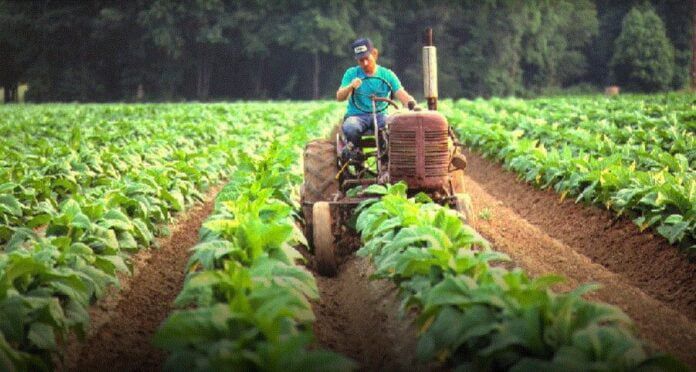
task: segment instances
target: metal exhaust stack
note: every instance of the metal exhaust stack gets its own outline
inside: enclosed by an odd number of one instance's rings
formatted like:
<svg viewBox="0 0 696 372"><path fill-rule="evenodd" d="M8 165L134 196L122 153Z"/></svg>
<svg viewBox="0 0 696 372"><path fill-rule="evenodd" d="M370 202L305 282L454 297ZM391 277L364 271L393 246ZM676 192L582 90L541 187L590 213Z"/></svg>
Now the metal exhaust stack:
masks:
<svg viewBox="0 0 696 372"><path fill-rule="evenodd" d="M438 85L437 82L437 57L436 48L433 44L433 33L432 28L427 27L424 34L423 59L423 72L424 92L424 96L427 100L428 110L437 110Z"/></svg>

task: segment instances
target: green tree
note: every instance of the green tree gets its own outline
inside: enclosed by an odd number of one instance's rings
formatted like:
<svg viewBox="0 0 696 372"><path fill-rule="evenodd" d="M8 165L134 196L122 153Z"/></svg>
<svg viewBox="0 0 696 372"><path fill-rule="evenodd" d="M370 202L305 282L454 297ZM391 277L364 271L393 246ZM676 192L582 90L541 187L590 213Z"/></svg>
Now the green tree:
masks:
<svg viewBox="0 0 696 372"><path fill-rule="evenodd" d="M693 27L692 23L694 12L696 12L696 7L693 6L693 2L682 0L653 0L653 5L665 24L666 33L674 47L675 53L675 63L673 79L671 87L675 89L679 89L685 87L689 81L691 60L692 56L692 39Z"/></svg>
<svg viewBox="0 0 696 372"><path fill-rule="evenodd" d="M492 0L481 3L472 2L466 6L467 13L471 15L462 21L464 44L458 48L458 55L460 62L459 75L462 80L464 95L470 97L481 96L485 97L515 95L522 92L522 76L523 71L520 65L522 57L522 42L528 20L528 9L526 3L500 0Z"/></svg>
<svg viewBox="0 0 696 372"><path fill-rule="evenodd" d="M29 27L23 20L22 14L18 11L17 7L5 1L0 1L0 87L4 87L4 102L11 102L17 101L18 89L19 82L25 72L22 61L22 50L23 44L27 42L27 31Z"/></svg>
<svg viewBox="0 0 696 372"><path fill-rule="evenodd" d="M542 90L546 88L564 86L575 82L586 73L587 61L583 51L585 47L598 32L598 20L595 6L590 0L560 0L554 1L542 0L534 2L527 2L528 16L528 21L523 39L522 63L524 71L524 78L525 88L535 90Z"/></svg>
<svg viewBox="0 0 696 372"><path fill-rule="evenodd" d="M349 2L337 1L330 1L321 6L316 5L314 1L306 1L295 4L297 9L283 24L279 25L280 32L277 40L280 45L288 46L294 51L311 57L312 75L312 98L317 100L320 96L321 61L323 56L330 55L343 55L347 46L356 35L351 24L351 18L357 13Z"/></svg>
<svg viewBox="0 0 696 372"><path fill-rule="evenodd" d="M147 8L140 12L138 20L149 32L149 36L154 44L162 49L171 59L167 65L169 71L174 73L168 82L169 88L169 95L173 95L177 85L181 80L187 69L193 69L195 73L195 97L200 100L206 100L209 96L212 73L212 61L220 46L230 41L224 34L225 29L231 26L230 14L226 10L222 0L198 0L186 2L163 0L155 0Z"/></svg>
<svg viewBox="0 0 696 372"><path fill-rule="evenodd" d="M615 42L615 51L610 63L617 83L630 89L650 92L667 89L672 84L674 65L674 49L666 35L664 24L660 18L651 7L647 7L634 7L625 17L622 26L622 30Z"/></svg>

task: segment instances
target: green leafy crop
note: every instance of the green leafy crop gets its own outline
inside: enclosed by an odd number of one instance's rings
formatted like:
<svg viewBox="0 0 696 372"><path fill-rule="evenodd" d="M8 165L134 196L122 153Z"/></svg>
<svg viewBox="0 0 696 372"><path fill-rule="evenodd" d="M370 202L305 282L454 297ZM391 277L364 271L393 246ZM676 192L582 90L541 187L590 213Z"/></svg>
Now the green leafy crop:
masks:
<svg viewBox="0 0 696 372"><path fill-rule="evenodd" d="M651 227L670 242L683 248L691 255L696 251L696 121L695 98L693 94L668 94L648 96L623 96L619 98L590 97L545 98L528 101L513 99L498 99L469 101L461 100L445 105L445 114L464 142L486 156L498 159L523 179L544 188L552 188L564 197L574 195L577 200L598 203L621 214L629 215L642 231Z"/></svg>
<svg viewBox="0 0 696 372"><path fill-rule="evenodd" d="M202 198L202 192L229 176L232 170L253 172L245 160L255 158L262 147L274 139L291 141L316 127L303 120L317 120L338 107L330 104L241 103L236 104L90 105L53 105L0 107L0 370L49 370L62 342L71 331L84 338L89 322L87 307L103 294L108 286L118 285L117 273L130 271L129 254L155 244L155 236L164 235L174 213L181 211ZM263 187L273 187L286 180L283 176L273 180L269 177ZM267 129L270 122L277 124L273 131Z"/></svg>
<svg viewBox="0 0 696 372"><path fill-rule="evenodd" d="M399 286L405 308L418 308L417 324L420 330L416 355L423 361L436 360L456 370L571 371L687 370L673 358L661 355L648 356L642 343L633 335L630 320L622 311L609 305L586 301L580 296L596 287L587 284L567 293L554 293L549 286L564 280L556 275L531 279L520 269L507 270L499 264L508 260L505 255L491 250L488 243L461 220L455 212L434 203L422 194L408 199L404 183L383 188L374 185L371 191L383 195L378 201L364 201L356 222L365 246L357 253L369 256L377 267L373 277L392 280Z"/></svg>
<svg viewBox="0 0 696 372"><path fill-rule="evenodd" d="M313 276L294 261L303 259L293 246L307 242L295 222L296 203L291 196L301 180L296 164L300 148L312 134L317 134L328 128L316 126L323 118L317 116L313 126L297 127L287 142L274 141L267 144L258 144L263 151L252 156L240 155L229 182L216 198L216 211L205 223L201 231L201 238L188 263L188 275L183 289L175 303L182 309L175 312L161 325L154 339L155 344L170 352L165 369L175 371L244 370L291 371L338 371L355 369L354 363L345 357L313 347L312 325L314 317L309 300L318 300L318 291ZM288 129L279 126L271 131L281 132Z"/></svg>

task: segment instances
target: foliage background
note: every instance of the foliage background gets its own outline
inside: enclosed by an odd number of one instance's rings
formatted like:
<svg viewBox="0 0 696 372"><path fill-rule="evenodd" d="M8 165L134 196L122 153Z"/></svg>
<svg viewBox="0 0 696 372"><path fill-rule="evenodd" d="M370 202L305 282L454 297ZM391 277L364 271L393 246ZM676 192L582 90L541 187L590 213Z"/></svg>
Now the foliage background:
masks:
<svg viewBox="0 0 696 372"><path fill-rule="evenodd" d="M393 69L412 92L420 96L420 51L422 30L427 26L434 27L440 62L440 95L451 97L529 96L562 89L591 90L618 82L636 90L679 89L687 84L691 52L691 1L678 0L632 0L434 1L358 0L354 1L172 0L95 1L0 0L0 84L8 93L16 90L20 82L29 83L28 99L36 101L95 101L247 99L307 99L332 97L344 70L353 63L348 44L360 35L372 38L381 53L380 63ZM610 63L618 52L617 43L625 15L634 8L653 9L665 29L665 49L673 48L673 55L659 55L656 63L673 72L658 84L644 84L625 74L619 65Z"/></svg>

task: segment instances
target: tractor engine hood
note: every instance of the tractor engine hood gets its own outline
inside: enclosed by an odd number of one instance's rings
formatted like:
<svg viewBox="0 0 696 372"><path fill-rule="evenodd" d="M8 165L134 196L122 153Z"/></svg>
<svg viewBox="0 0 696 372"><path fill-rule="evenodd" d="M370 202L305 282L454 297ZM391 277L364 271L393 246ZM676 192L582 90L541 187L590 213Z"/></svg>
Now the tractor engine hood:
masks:
<svg viewBox="0 0 696 372"><path fill-rule="evenodd" d="M388 171L390 183L405 181L411 188L421 190L439 190L445 187L449 179L448 173L452 146L449 134L449 126L444 116L435 111L417 111L395 114L390 117L387 129L389 142Z"/></svg>

